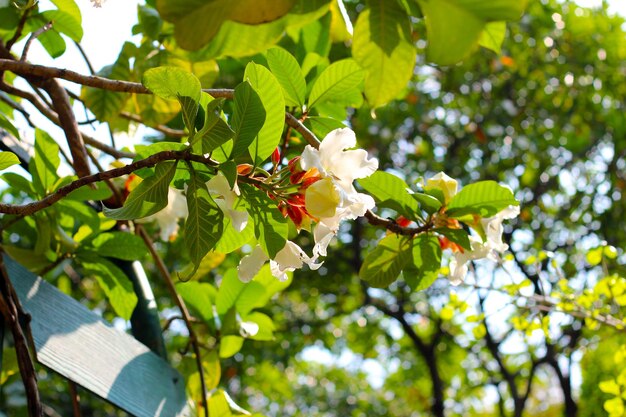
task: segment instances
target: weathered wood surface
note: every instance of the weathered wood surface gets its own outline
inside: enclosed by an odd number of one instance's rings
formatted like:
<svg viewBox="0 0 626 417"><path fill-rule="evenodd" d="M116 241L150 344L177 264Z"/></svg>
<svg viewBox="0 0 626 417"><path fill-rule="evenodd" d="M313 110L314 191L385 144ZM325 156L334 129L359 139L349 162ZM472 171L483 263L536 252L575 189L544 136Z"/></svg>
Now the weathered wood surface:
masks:
<svg viewBox="0 0 626 417"><path fill-rule="evenodd" d="M129 335L114 328L107 322L78 302L44 281L5 255L6 265L12 282L24 309L32 316L31 327L39 362L137 417L176 417L188 416L183 377L166 362Z"/></svg>

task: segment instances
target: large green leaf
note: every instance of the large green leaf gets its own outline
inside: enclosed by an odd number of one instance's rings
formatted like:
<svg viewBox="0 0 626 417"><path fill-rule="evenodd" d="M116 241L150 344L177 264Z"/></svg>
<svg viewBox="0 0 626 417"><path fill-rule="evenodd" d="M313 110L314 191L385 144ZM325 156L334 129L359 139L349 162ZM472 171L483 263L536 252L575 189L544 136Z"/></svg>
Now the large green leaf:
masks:
<svg viewBox="0 0 626 417"><path fill-rule="evenodd" d="M223 253L229 253L234 251L251 241L254 236L254 225L252 221L249 221L245 228L240 232L235 230L231 223L231 219L225 216L224 219L223 233L216 247L216 250Z"/></svg>
<svg viewBox="0 0 626 417"><path fill-rule="evenodd" d="M263 66L251 62L246 66L244 77L251 85L258 94L266 113L265 122L250 146L249 151L253 161L263 161L272 154L280 142L285 121L285 101L283 96L281 87L275 76L269 70Z"/></svg>
<svg viewBox="0 0 626 417"><path fill-rule="evenodd" d="M168 205L168 188L176 170L177 162L160 162L156 167L154 175L146 178L130 193L123 207L116 209L103 208L104 214L108 217L117 220L132 220L148 216L156 213Z"/></svg>
<svg viewBox="0 0 626 417"><path fill-rule="evenodd" d="M193 309L206 323L213 321L213 308L216 299L217 291L211 284L201 282L192 281L188 282L180 283L176 284L176 289L187 305Z"/></svg>
<svg viewBox="0 0 626 417"><path fill-rule="evenodd" d="M479 39L479 45L489 49L499 54L501 51L501 47L505 37L506 33L506 22L493 22L486 24L484 29Z"/></svg>
<svg viewBox="0 0 626 417"><path fill-rule="evenodd" d="M404 9L395 1L385 1L377 0L369 3L370 7L362 12L359 16L355 26L352 49L354 59L365 69L365 96L372 107L378 107L397 97L400 92L405 88L412 76L416 57L416 51L412 43L410 31L411 26L410 21Z"/></svg>
<svg viewBox="0 0 626 417"><path fill-rule="evenodd" d="M214 248L222 233L223 227L223 213L211 197L204 182L197 175L192 175L187 190L187 202L189 214L185 222L184 229L185 243L193 263L198 267L204 257L210 250Z"/></svg>
<svg viewBox="0 0 626 417"><path fill-rule="evenodd" d="M222 120L219 116L212 112L205 112L205 123L202 129L194 136L194 140L201 140L201 145L202 153L211 153L217 148L225 143L233 137L234 133L233 131L224 120Z"/></svg>
<svg viewBox="0 0 626 417"><path fill-rule="evenodd" d="M84 270L88 274L92 275L98 282L108 299L115 312L125 320L129 320L137 303L137 297L134 292L132 283L120 268L111 262L93 253L82 253L78 259Z"/></svg>
<svg viewBox="0 0 626 417"><path fill-rule="evenodd" d="M186 126L192 133L201 95L201 84L197 77L190 73L178 67L166 67L168 66L149 69L143 74L142 81L145 87L161 98L168 99L178 99L181 105Z"/></svg>
<svg viewBox="0 0 626 417"><path fill-rule="evenodd" d="M526 0L417 0L425 16L428 39L427 59L440 65L452 65L466 57L476 46L487 23L497 21L507 21L519 19L526 5Z"/></svg>
<svg viewBox="0 0 626 417"><path fill-rule="evenodd" d="M58 9L43 12L42 15L47 21L53 21L53 30L66 35L76 42L80 42L83 36L82 19L81 13L79 8L76 4L74 0L50 0L56 5Z"/></svg>
<svg viewBox="0 0 626 417"><path fill-rule="evenodd" d="M477 214L483 217L489 217L494 215L503 209L511 205L520 205L509 188L500 185L494 181L482 181L476 183L470 184L462 188L460 192L454 196L448 206L447 215L451 217L461 217L470 214Z"/></svg>
<svg viewBox="0 0 626 417"><path fill-rule="evenodd" d="M29 164L29 170L33 177L33 184L35 188L41 196L53 191L53 186L59 178L57 171L60 164L59 147L53 138L45 131L37 129L35 133L35 153Z"/></svg>
<svg viewBox="0 0 626 417"><path fill-rule="evenodd" d="M410 238L393 234L385 237L378 244L365 258L359 273L361 278L374 287L382 288L386 287L396 280L402 270L412 259L412 243Z"/></svg>
<svg viewBox="0 0 626 417"><path fill-rule="evenodd" d="M246 184L242 184L241 189L246 202L248 211L253 220L255 234L261 246L270 258L274 258L277 252L283 249L285 245L288 233L288 226L287 222L278 209L276 203L271 199L264 192Z"/></svg>
<svg viewBox="0 0 626 417"><path fill-rule="evenodd" d="M312 108L317 104L329 101L341 100L344 94L356 88L362 82L364 75L364 70L352 59L345 59L333 63L322 72L313 85L309 98L308 107Z"/></svg>
<svg viewBox="0 0 626 417"><path fill-rule="evenodd" d="M231 124L235 133L233 147L229 158L233 159L247 151L249 147L264 124L266 119L266 112L259 96L249 82L244 81L235 88L234 97L234 111Z"/></svg>
<svg viewBox="0 0 626 417"><path fill-rule="evenodd" d="M88 87L82 87L81 96L90 111L101 121L107 121L117 116L123 108L129 97L129 94L109 91L105 89ZM97 74L98 76L110 79L122 80L126 80L130 79L129 51L130 47L125 45L125 46L114 64L110 66L103 67Z"/></svg>
<svg viewBox="0 0 626 417"><path fill-rule="evenodd" d="M441 257L442 251L438 240L436 236L432 234L419 234L413 239L412 246L412 265L404 269L404 279L414 291L418 291L428 288L437 279L441 265Z"/></svg>
<svg viewBox="0 0 626 417"><path fill-rule="evenodd" d="M268 50L266 54L267 61L270 69L278 81L283 91L286 105L290 107L295 107L302 108L305 99L306 89L306 83L301 68L293 55L281 48L277 47L273 47Z"/></svg>
<svg viewBox="0 0 626 417"><path fill-rule="evenodd" d="M250 25L255 25L276 20L290 11L294 4L295 0L210 0L206 1L192 0L157 0L156 5L160 14L164 19L174 23L176 40L181 47L190 50L197 50L213 39L225 21L230 20Z"/></svg>
<svg viewBox="0 0 626 417"><path fill-rule="evenodd" d="M107 233L102 233L92 240L90 246L101 256L109 257L131 261L140 259L147 255L148 251L143 239L136 235L125 232L109 232Z"/></svg>
<svg viewBox="0 0 626 417"><path fill-rule="evenodd" d="M233 268L226 272L220 285L216 299L216 309L219 315L226 314L230 308L234 306L238 314L242 315L246 315L255 308L263 306L265 299L265 288L261 283L253 281L248 283L242 282L238 277L237 270Z"/></svg>
<svg viewBox="0 0 626 417"><path fill-rule="evenodd" d="M418 203L410 194L408 185L400 178L392 174L382 171L376 171L371 176L364 178L358 180L359 184L370 194L375 198L379 206L391 208L409 219L415 218L415 216L420 216L419 211Z"/></svg>
<svg viewBox="0 0 626 417"><path fill-rule="evenodd" d="M0 170L4 170L12 166L20 163L19 158L12 152L6 151L2 151L4 152L0 152Z"/></svg>

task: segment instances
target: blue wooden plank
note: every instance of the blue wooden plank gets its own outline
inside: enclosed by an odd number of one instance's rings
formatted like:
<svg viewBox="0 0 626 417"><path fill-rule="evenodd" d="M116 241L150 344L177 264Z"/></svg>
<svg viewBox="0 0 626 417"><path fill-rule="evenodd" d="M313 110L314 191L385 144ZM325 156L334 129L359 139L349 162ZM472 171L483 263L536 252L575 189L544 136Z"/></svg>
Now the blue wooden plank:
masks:
<svg viewBox="0 0 626 417"><path fill-rule="evenodd" d="M78 302L44 281L5 255L5 262L13 285L25 311L32 316L31 329L39 362L137 417L181 417L189 415L182 376L166 362L128 334L120 331Z"/></svg>

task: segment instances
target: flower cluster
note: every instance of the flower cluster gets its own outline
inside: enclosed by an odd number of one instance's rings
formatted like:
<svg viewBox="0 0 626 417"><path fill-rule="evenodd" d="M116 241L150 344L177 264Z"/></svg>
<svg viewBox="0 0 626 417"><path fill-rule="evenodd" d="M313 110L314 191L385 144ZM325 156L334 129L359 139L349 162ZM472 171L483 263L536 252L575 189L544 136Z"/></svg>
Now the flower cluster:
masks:
<svg viewBox="0 0 626 417"><path fill-rule="evenodd" d="M461 246L444 236L439 237L440 246L444 249L452 249L453 257L449 262L450 280L454 286L463 282L468 270L468 262L485 258L497 261L497 255L504 252L508 249L508 245L502 241L503 221L507 219L512 219L518 216L520 212L519 206L510 205L490 218L475 218L471 228L480 231L484 238L474 235L469 236L471 250L464 250ZM424 187L426 191L437 189L443 193L445 205L444 210L437 213L435 220L435 226L456 229L460 229L461 225L458 220L448 218L445 214L445 207L452 199L457 194L458 182L442 172L428 179Z"/></svg>
<svg viewBox="0 0 626 417"><path fill-rule="evenodd" d="M357 192L353 184L354 179L364 178L375 172L378 167L378 160L369 158L365 150L346 150L356 146L356 137L352 130L345 128L331 131L321 143L318 150L308 144L300 156L289 161L287 167L278 174L279 182L287 182L294 187L276 187L289 190L282 194L269 195L278 201L278 207L285 216L290 218L299 230L312 228L315 242L312 256L308 256L299 246L289 240L270 262L270 267L273 275L280 279L286 279L286 272L295 270L306 264L312 269L318 269L321 265L319 258L326 255L328 246L338 231L340 223L347 219L355 219L374 207L373 197ZM259 247L255 247L251 253L243 258L239 266L239 277L244 281L251 280L268 258L267 254Z"/></svg>

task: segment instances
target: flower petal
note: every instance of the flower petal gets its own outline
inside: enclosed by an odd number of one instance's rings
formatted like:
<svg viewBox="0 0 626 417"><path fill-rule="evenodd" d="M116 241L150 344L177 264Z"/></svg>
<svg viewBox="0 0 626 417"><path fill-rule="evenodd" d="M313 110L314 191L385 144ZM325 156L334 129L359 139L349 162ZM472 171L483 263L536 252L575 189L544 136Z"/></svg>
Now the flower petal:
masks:
<svg viewBox="0 0 626 417"><path fill-rule="evenodd" d="M249 282L254 278L268 258L260 246L257 245L250 254L243 257L238 265L239 279L244 282Z"/></svg>

